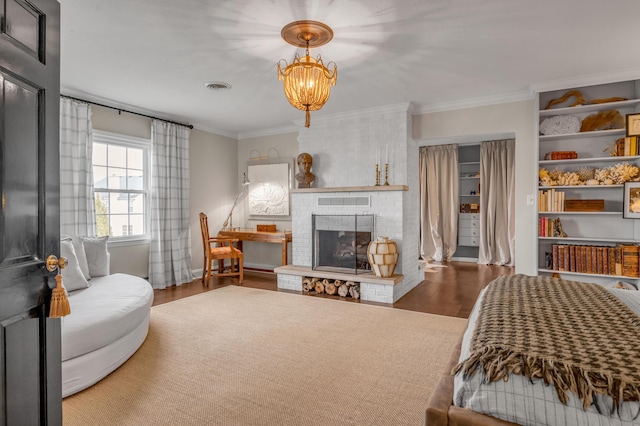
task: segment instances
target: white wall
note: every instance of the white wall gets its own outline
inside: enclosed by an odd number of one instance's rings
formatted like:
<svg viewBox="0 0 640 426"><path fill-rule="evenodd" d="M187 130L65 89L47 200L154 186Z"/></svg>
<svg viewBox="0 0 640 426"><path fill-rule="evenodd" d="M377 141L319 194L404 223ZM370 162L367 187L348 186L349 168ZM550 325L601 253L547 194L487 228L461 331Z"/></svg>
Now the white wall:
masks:
<svg viewBox="0 0 640 426"><path fill-rule="evenodd" d="M237 140L230 138L194 129L190 133L190 216L192 263L192 270L201 270L203 266L203 250L199 220L199 213L204 212L208 217L210 232L213 236L220 229L237 194L241 187L237 174Z"/></svg>
<svg viewBox="0 0 640 426"><path fill-rule="evenodd" d="M268 156L272 159L278 157L284 160L291 161L294 169L292 175L297 172L297 166L294 161L299 152L297 139L298 132L243 139L239 140L237 146L237 180L242 183L243 173L247 172L247 164L251 162L250 158ZM272 243L254 242L244 242L243 249L245 266L263 269L271 269L281 265L281 253L280 246ZM290 216L284 220L262 219L253 221L248 215L247 197L244 196L234 212L233 217L233 226L255 229L257 224L276 224L278 230L292 229ZM295 189L296 183L294 178L290 186ZM231 204L227 207L231 209ZM291 261L291 252L289 256Z"/></svg>
<svg viewBox="0 0 640 426"><path fill-rule="evenodd" d="M537 226L536 213L533 206L526 205L526 194L537 194L537 173L535 169L535 159L537 155L535 151L534 100L493 105L419 115L413 117L413 138L417 140L448 139L456 140L475 135L508 134L515 134L516 144L515 164L516 168L515 207L516 232L515 269L516 273L537 275L536 254L536 240Z"/></svg>

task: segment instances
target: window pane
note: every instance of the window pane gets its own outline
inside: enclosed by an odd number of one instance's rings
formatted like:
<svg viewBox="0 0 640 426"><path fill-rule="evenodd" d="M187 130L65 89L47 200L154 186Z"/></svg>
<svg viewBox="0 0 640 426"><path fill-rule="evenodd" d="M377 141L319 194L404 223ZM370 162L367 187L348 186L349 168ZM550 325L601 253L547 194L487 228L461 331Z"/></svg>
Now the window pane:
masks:
<svg viewBox="0 0 640 426"><path fill-rule="evenodd" d="M130 235L145 235L144 222L144 217L141 213L140 215L135 214L130 216L130 228L129 226Z"/></svg>
<svg viewBox="0 0 640 426"><path fill-rule="evenodd" d="M110 231L109 230L109 216L107 215L96 215L97 229L97 236L102 236L111 235Z"/></svg>
<svg viewBox="0 0 640 426"><path fill-rule="evenodd" d="M110 167L126 167L126 163L127 159L126 154L128 149L125 147L114 145L108 145L108 162Z"/></svg>
<svg viewBox="0 0 640 426"><path fill-rule="evenodd" d="M109 206L109 194L106 192L100 192L96 191L95 196L95 206L96 214L108 214Z"/></svg>
<svg viewBox="0 0 640 426"><path fill-rule="evenodd" d="M111 235L109 226L108 205L109 200L108 193L98 192L95 196L96 223L97 231L97 235L100 236Z"/></svg>
<svg viewBox="0 0 640 426"><path fill-rule="evenodd" d="M110 193L110 215L121 214L128 214L129 212L128 193ZM120 223L116 224L112 216L111 225L113 229L120 228Z"/></svg>
<svg viewBox="0 0 640 426"><path fill-rule="evenodd" d="M94 165L98 165L105 166L107 165L107 145L100 143L93 143L93 157L92 161Z"/></svg>
<svg viewBox="0 0 640 426"><path fill-rule="evenodd" d="M128 168L133 169L137 169L141 170L144 169L143 164L144 166L143 157L143 150L135 148L128 148Z"/></svg>
<svg viewBox="0 0 640 426"><path fill-rule="evenodd" d="M145 211L145 199L144 194L130 194L130 207L129 212L136 214L143 214Z"/></svg>
<svg viewBox="0 0 640 426"><path fill-rule="evenodd" d="M112 214L110 218L111 220L111 229L113 233L112 236L117 237L122 236L128 234L123 233L123 229L127 229L128 225L128 215L121 215L117 214L117 215Z"/></svg>
<svg viewBox="0 0 640 426"><path fill-rule="evenodd" d="M143 174L142 170L134 170L128 169L128 189L136 190L140 190L144 189Z"/></svg>
<svg viewBox="0 0 640 426"><path fill-rule="evenodd" d="M108 184L108 189L126 189L126 169L122 168L116 168L110 167L108 173L109 173Z"/></svg>
<svg viewBox="0 0 640 426"><path fill-rule="evenodd" d="M100 189L104 188L108 188L107 173L107 168L102 166L93 166L94 182L94 188Z"/></svg>

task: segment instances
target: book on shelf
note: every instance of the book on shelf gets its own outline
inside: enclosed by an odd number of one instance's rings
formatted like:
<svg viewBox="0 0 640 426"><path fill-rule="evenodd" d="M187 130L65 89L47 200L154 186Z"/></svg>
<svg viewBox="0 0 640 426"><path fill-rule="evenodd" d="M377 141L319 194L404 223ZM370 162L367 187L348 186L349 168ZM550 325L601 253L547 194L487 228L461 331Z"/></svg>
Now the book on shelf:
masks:
<svg viewBox="0 0 640 426"><path fill-rule="evenodd" d="M639 153L639 149L638 138L639 137L635 136L624 137L624 141L623 152L624 156L637 156Z"/></svg>
<svg viewBox="0 0 640 426"><path fill-rule="evenodd" d="M639 250L639 246L630 244L622 244L622 275L632 277L639 277L639 269L638 260Z"/></svg>
<svg viewBox="0 0 640 426"><path fill-rule="evenodd" d="M573 159L577 159L578 155L576 151L551 151L553 152L546 153L544 156L544 160L556 160Z"/></svg>
<svg viewBox="0 0 640 426"><path fill-rule="evenodd" d="M554 188L547 190L538 190L538 207L540 212L559 212L564 211L565 192L561 191L558 191Z"/></svg>
<svg viewBox="0 0 640 426"><path fill-rule="evenodd" d="M561 272L573 272L585 274L590 274L624 276L636 278L640 278L640 245L632 244L618 244L614 246L589 245L581 244L552 244L550 256L551 256L550 266L553 270Z"/></svg>
<svg viewBox="0 0 640 426"><path fill-rule="evenodd" d="M543 216L543 217L538 218L538 236L543 237L561 237L559 230L561 226L560 218L555 218L555 219Z"/></svg>

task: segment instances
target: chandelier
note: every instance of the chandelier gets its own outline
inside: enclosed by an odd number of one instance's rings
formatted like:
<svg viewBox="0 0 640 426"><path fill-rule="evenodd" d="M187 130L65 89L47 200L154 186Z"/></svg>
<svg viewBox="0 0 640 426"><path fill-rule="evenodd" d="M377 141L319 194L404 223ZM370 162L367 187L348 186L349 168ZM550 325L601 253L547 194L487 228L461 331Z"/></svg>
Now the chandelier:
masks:
<svg viewBox="0 0 640 426"><path fill-rule="evenodd" d="M278 80L283 82L285 96L292 106L305 112L305 127L310 127L310 111L320 110L327 101L330 95L331 86L336 85L337 73L337 65L333 62L329 62L328 66L334 65L332 71L325 67L320 54L315 59L309 55L309 48L321 46L329 42L333 37L333 31L326 25L316 21L303 20L293 22L282 28L281 35L284 40L295 46L305 48L305 54L302 58L296 53L291 64L287 64L286 60L282 59L278 62L277 68L278 72Z"/></svg>

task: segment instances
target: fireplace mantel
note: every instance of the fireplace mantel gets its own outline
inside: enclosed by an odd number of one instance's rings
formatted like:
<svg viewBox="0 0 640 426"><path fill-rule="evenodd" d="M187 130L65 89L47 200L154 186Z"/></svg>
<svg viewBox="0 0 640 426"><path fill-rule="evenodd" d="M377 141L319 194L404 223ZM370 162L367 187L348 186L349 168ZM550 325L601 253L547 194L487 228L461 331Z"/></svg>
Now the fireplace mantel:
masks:
<svg viewBox="0 0 640 426"><path fill-rule="evenodd" d="M341 187L315 188L304 188L292 189L290 193L323 193L346 192L361 192L384 191L407 191L409 190L408 186L404 185L381 185L379 186L363 186Z"/></svg>

